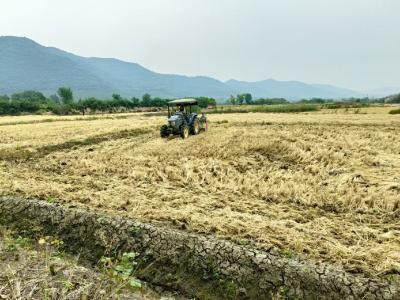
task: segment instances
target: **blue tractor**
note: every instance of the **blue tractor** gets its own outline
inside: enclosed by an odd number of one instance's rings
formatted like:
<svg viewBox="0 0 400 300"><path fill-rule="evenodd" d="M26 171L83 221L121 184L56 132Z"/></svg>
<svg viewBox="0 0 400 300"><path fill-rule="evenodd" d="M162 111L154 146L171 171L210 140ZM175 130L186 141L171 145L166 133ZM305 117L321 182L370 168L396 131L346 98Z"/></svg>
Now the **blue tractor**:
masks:
<svg viewBox="0 0 400 300"><path fill-rule="evenodd" d="M178 100L168 101L168 124L161 126L160 130L160 134L163 139L172 135L179 135L185 140L190 134L195 135L199 134L202 131L207 131L207 121L206 117L204 113L200 116L193 110L193 106L197 106L199 102L195 99L176 99Z"/></svg>

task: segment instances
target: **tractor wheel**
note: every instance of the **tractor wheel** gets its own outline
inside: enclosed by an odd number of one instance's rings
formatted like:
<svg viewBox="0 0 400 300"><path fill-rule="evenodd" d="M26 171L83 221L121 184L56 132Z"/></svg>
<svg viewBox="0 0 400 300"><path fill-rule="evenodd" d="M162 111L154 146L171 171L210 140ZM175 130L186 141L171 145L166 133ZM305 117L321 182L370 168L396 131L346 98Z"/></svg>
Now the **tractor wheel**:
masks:
<svg viewBox="0 0 400 300"><path fill-rule="evenodd" d="M193 122L191 126L190 127L190 133L193 135L197 135L200 131L200 125L198 119L196 118Z"/></svg>
<svg viewBox="0 0 400 300"><path fill-rule="evenodd" d="M161 125L160 132L160 136L163 138L165 138L169 136L169 130L167 125L163 125L162 127Z"/></svg>
<svg viewBox="0 0 400 300"><path fill-rule="evenodd" d="M188 138L189 134L189 128L188 126L184 124L184 125L181 126L180 131L180 136L183 138L181 139L185 139Z"/></svg>

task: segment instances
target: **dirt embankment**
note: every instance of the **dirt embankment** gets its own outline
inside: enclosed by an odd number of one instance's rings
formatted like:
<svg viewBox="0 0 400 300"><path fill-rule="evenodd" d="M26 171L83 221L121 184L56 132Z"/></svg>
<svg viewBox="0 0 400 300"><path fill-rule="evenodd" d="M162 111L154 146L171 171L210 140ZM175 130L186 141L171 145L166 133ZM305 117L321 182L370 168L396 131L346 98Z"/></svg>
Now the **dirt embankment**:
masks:
<svg viewBox="0 0 400 300"><path fill-rule="evenodd" d="M104 256L116 256L124 252L133 251L140 254L139 269L136 276L147 281L174 289L178 289L192 296L202 299L281 299L400 299L400 288L397 282L350 274L328 265L316 264L290 257L280 253L260 251L213 238L139 223L123 217L113 217L98 213L39 201L10 198L0 198L0 223L27 234L40 236L53 235L63 240L66 247L73 253L79 253L82 258L94 263Z"/></svg>

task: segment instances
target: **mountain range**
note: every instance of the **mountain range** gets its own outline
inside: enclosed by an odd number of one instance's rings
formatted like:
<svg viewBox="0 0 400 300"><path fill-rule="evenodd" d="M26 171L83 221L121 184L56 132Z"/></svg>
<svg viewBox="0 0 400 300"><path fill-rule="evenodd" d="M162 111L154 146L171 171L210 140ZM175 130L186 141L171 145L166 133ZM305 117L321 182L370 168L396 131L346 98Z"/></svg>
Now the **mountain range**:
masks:
<svg viewBox="0 0 400 300"><path fill-rule="evenodd" d="M86 97L93 96L101 98L109 98L112 94L116 93L126 97L140 96L146 93L156 96L168 98L206 96L222 99L227 99L231 94L250 93L255 97L280 97L294 100L304 98L320 97L325 98L341 98L365 96L365 93L323 84L308 84L296 81L279 81L271 79L254 82L231 80L224 82L205 76L188 76L156 73L136 63L127 62L112 58L83 57L66 52L56 48L43 46L28 38L8 36L2 36L0 40L0 94L10 94L26 90L35 90L40 91L47 95L54 94L60 86L71 87L77 97Z"/></svg>

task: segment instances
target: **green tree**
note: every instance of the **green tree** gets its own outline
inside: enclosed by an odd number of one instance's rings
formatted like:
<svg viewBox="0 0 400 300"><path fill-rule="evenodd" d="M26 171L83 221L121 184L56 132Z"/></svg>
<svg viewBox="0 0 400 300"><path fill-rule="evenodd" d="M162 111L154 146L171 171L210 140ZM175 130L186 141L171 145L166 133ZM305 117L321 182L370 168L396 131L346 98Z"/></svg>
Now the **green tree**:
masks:
<svg viewBox="0 0 400 300"><path fill-rule="evenodd" d="M140 99L139 99L135 97L134 97L132 98L131 99L131 100L133 107L138 107L140 103Z"/></svg>
<svg viewBox="0 0 400 300"><path fill-rule="evenodd" d="M204 97L199 97L195 99L199 100L198 101L198 106L202 108L206 108L210 106L216 106L216 100L212 98Z"/></svg>
<svg viewBox="0 0 400 300"><path fill-rule="evenodd" d="M238 104L241 105L242 105L245 99L244 94L240 94L236 96Z"/></svg>
<svg viewBox="0 0 400 300"><path fill-rule="evenodd" d="M72 88L64 87L60 87L57 92L57 93L61 99L63 104L68 105L73 103L73 93L71 89Z"/></svg>
<svg viewBox="0 0 400 300"><path fill-rule="evenodd" d="M46 97L40 92L30 90L19 93L16 93L11 96L11 100L14 101L28 101L38 103L45 103L46 101Z"/></svg>
<svg viewBox="0 0 400 300"><path fill-rule="evenodd" d="M122 100L122 97L118 94L113 94L112 97L114 100Z"/></svg>
<svg viewBox="0 0 400 300"><path fill-rule="evenodd" d="M53 103L60 104L60 99L58 95L54 94L52 95L50 95L49 98Z"/></svg>
<svg viewBox="0 0 400 300"><path fill-rule="evenodd" d="M252 95L250 93L246 93L245 95L244 93L244 99L246 103L247 104L251 104L252 102Z"/></svg>
<svg viewBox="0 0 400 300"><path fill-rule="evenodd" d="M6 95L0 95L0 115L5 115L10 113L10 100L8 96Z"/></svg>
<svg viewBox="0 0 400 300"><path fill-rule="evenodd" d="M10 106L9 110L10 114L18 114L22 112L35 113L37 112L46 106L47 99L42 93L34 91L25 91L20 93L16 93L11 96Z"/></svg>
<svg viewBox="0 0 400 300"><path fill-rule="evenodd" d="M4 101L9 102L10 100L9 96L7 95L0 95L0 101Z"/></svg>
<svg viewBox="0 0 400 300"><path fill-rule="evenodd" d="M152 99L150 94L146 93L142 96L142 106L147 107L151 106L151 101Z"/></svg>
<svg viewBox="0 0 400 300"><path fill-rule="evenodd" d="M400 94L397 95L389 97L386 98L388 103L400 103Z"/></svg>

